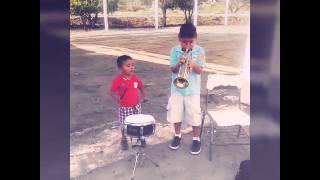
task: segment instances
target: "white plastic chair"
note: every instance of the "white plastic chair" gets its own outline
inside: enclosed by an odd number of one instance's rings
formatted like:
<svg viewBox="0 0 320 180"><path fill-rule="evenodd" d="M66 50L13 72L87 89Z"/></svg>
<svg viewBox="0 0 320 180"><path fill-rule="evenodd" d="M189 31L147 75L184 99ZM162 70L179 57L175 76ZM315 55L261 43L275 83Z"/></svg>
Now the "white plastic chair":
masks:
<svg viewBox="0 0 320 180"><path fill-rule="evenodd" d="M210 121L210 129L209 131L210 135L209 156L209 160L212 161L212 150L214 133L215 133L218 127L234 126L238 126L237 138L239 138L241 130L243 126L250 126L250 117L246 113L241 110L241 104L250 104L250 95L249 88L250 86L249 81L242 76L238 75L221 75L211 74L208 75L206 91L205 100L205 104L202 116L201 133L202 133L204 122L205 117L208 116ZM207 109L208 105L208 96L212 94L212 95L216 95L211 91L218 87L222 87L224 86L232 86L237 87L240 91L238 103L238 108L230 109L231 108L225 109L213 110L211 111ZM249 136L249 132L245 132L246 135Z"/></svg>

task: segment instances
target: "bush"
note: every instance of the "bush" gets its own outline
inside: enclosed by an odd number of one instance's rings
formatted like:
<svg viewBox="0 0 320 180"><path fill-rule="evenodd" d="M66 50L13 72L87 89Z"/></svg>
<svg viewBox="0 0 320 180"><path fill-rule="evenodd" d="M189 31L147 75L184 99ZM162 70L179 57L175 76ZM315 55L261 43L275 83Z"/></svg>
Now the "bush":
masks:
<svg viewBox="0 0 320 180"><path fill-rule="evenodd" d="M96 25L98 18L98 14L102 12L103 12L103 7L102 0L70 0L70 11L71 15L77 16L81 17L80 18L81 25L85 28L84 29L92 28ZM118 4L119 0L108 0L108 13L112 13L118 9Z"/></svg>

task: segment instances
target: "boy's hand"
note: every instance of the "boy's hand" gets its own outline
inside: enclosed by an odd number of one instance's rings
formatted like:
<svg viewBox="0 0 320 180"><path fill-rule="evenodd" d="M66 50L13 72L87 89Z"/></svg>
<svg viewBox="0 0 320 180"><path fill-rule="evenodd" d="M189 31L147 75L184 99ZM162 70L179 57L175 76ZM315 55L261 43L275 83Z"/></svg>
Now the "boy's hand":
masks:
<svg viewBox="0 0 320 180"><path fill-rule="evenodd" d="M117 94L116 92L110 92L110 94L113 100L120 106L121 102L120 98Z"/></svg>
<svg viewBox="0 0 320 180"><path fill-rule="evenodd" d="M194 62L196 61L189 61L188 65L190 69L193 69L191 70L197 74L201 74L202 73L202 69L199 65Z"/></svg>
<svg viewBox="0 0 320 180"><path fill-rule="evenodd" d="M117 97L116 100L117 103L120 107L121 103L120 97Z"/></svg>
<svg viewBox="0 0 320 180"><path fill-rule="evenodd" d="M196 65L194 61L192 60L191 59L188 63L189 68L193 69Z"/></svg>
<svg viewBox="0 0 320 180"><path fill-rule="evenodd" d="M145 103L149 101L147 98L143 98L142 101L142 103Z"/></svg>
<svg viewBox="0 0 320 180"><path fill-rule="evenodd" d="M179 61L179 63L180 65L186 62L186 59L182 56L180 56Z"/></svg>

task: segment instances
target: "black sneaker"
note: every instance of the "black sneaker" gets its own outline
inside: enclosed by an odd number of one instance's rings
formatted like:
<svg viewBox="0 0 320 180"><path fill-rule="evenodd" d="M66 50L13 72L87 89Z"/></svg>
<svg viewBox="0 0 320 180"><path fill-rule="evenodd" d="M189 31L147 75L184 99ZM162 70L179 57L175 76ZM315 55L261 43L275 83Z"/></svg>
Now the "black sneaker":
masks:
<svg viewBox="0 0 320 180"><path fill-rule="evenodd" d="M128 142L126 137L122 137L121 142L121 149L124 150L128 150Z"/></svg>
<svg viewBox="0 0 320 180"><path fill-rule="evenodd" d="M197 140L193 140L193 141L190 153L194 155L199 154L201 151L201 142Z"/></svg>
<svg viewBox="0 0 320 180"><path fill-rule="evenodd" d="M177 136L175 136L172 142L169 146L169 148L174 150L178 149L180 144L181 138Z"/></svg>

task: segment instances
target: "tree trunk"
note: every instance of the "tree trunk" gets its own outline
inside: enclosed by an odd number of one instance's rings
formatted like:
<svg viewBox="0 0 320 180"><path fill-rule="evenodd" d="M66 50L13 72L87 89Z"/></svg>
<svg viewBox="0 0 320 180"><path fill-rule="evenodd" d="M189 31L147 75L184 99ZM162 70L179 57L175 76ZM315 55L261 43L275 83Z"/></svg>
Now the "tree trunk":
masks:
<svg viewBox="0 0 320 180"><path fill-rule="evenodd" d="M96 23L97 25L98 17L98 13L95 13L95 15L93 19L93 27L95 27Z"/></svg>
<svg viewBox="0 0 320 180"><path fill-rule="evenodd" d="M83 29L86 30L86 20L85 16L81 15L83 16L80 16L81 24Z"/></svg>
<svg viewBox="0 0 320 180"><path fill-rule="evenodd" d="M185 19L186 23L188 23L188 19L187 14L185 9L184 11Z"/></svg>
<svg viewBox="0 0 320 180"><path fill-rule="evenodd" d="M186 19L186 23L192 23L192 13L193 11L189 9L186 9L185 13L185 15L187 10L188 12L188 14Z"/></svg>
<svg viewBox="0 0 320 180"><path fill-rule="evenodd" d="M189 10L191 11L190 14L190 23L194 21L192 21L193 14L193 10Z"/></svg>
<svg viewBox="0 0 320 180"><path fill-rule="evenodd" d="M163 18L162 22L163 21L162 23L164 28L165 26L166 28L166 8L162 8Z"/></svg>
<svg viewBox="0 0 320 180"><path fill-rule="evenodd" d="M92 19L91 14L89 14L88 19L88 24L87 25L89 30L91 30L92 26Z"/></svg>

